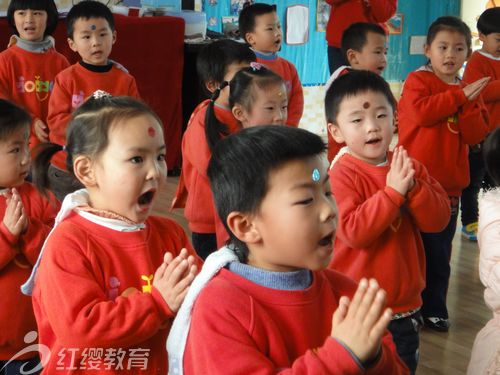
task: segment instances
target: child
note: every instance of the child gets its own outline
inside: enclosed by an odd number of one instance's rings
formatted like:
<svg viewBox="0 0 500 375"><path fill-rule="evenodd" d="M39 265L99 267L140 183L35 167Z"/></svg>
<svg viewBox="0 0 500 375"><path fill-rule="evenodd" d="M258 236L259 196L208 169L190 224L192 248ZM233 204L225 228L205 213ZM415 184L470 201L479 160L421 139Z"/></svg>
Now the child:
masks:
<svg viewBox="0 0 500 375"><path fill-rule="evenodd" d="M340 219L331 268L359 281L363 277L374 277L387 293L387 303L394 313L389 327L399 354L410 370L411 374L415 373L418 361L419 333L421 318L420 309L422 302L420 295L425 285L425 255L419 231L433 232L442 230L448 222L450 213L447 195L437 181L433 179L418 161L410 159L402 147L397 147L393 153L388 151L393 132L393 116L396 103L389 86L383 78L369 71L351 71L333 82L325 97L325 112L327 116L329 130L336 141L345 142L348 146L338 153L330 170L332 191L338 202Z"/></svg>
<svg viewBox="0 0 500 375"><path fill-rule="evenodd" d="M451 208L451 218L445 229L438 233L429 233L425 230L421 232L426 255L426 288L422 295L423 300L422 315L427 326L438 331L448 331L449 323L446 299L450 269L451 244L455 232L460 192L469 184L469 169L467 155L468 145L473 145L482 141L488 131L487 114L479 95L489 79L484 78L467 85L462 84L457 75L470 51L471 33L466 24L455 17L440 17L431 24L427 36L425 53L429 60L428 64L409 74L405 82L398 108L399 130L399 144L405 147L411 157L421 162L427 169L430 175L440 183L450 198Z"/></svg>
<svg viewBox="0 0 500 375"><path fill-rule="evenodd" d="M39 363L38 355L33 356L33 352L21 353L26 346L25 336L36 329L36 323L30 298L21 294L20 286L29 275L52 224L58 208L41 196L31 184L25 181L30 165L29 140L31 119L28 113L10 102L0 99L0 159L2 163L0 174L0 207L2 218L0 229L0 292L2 296L2 307L0 311L0 374L19 374L23 365L25 371L34 369Z"/></svg>
<svg viewBox="0 0 500 375"><path fill-rule="evenodd" d="M496 128L488 137L484 143L483 151L486 168L496 187L480 197L479 206L479 230L478 237L480 250L479 269L479 274L482 282L486 288L484 295L486 304L493 312L493 317L477 335L472 350L471 358L467 372L468 375L497 374L500 369L500 328L498 322L500 310L500 280L499 276L500 254L499 250L500 196L500 129Z"/></svg>
<svg viewBox="0 0 500 375"><path fill-rule="evenodd" d="M198 262L182 228L170 219L149 216L154 203L166 180L165 145L160 120L147 106L129 97L113 97L99 91L75 112L69 127L66 147L69 170L86 188L68 195L65 199L53 230L46 241L36 277L34 273L24 288L28 294L34 282L33 303L42 347L47 346L52 354L44 366L44 374L63 373L95 369L107 374L115 374L127 369L132 373L165 374L168 367L165 342L171 322L196 272ZM46 143L35 159L34 175L40 189L46 190L48 161L54 153L63 150L59 144Z"/></svg>
<svg viewBox="0 0 500 375"><path fill-rule="evenodd" d="M199 77L212 97L198 105L190 119L182 141L182 172L174 201L172 203L173 208L185 207L184 214L188 222L189 228L192 232L192 243L199 256L204 259L217 248L216 242L215 215L211 193L206 171L213 147L223 137L238 130L240 126L230 110L229 103L228 83L241 68L248 67L250 63L255 61L255 54L245 45L232 40L219 40L205 46L200 52L197 59L197 69Z"/></svg>
<svg viewBox="0 0 500 375"><path fill-rule="evenodd" d="M240 35L250 46L257 56L257 62L262 63L279 75L285 80L288 92L288 116L286 124L297 127L300 121L303 111L304 102L302 86L295 66L290 62L278 56L277 53L280 50L282 41L282 34L280 22L276 12L276 6L260 3L256 3L243 8L239 16L239 25Z"/></svg>
<svg viewBox="0 0 500 375"><path fill-rule="evenodd" d="M30 147L34 148L37 144L48 140L47 121L49 102L54 83L55 76L61 71L69 66L68 60L54 49L54 40L51 36L57 26L58 18L58 13L54 0L11 0L7 12L7 19L15 35L11 38L10 47L0 54L0 97L11 100L28 110L33 120L30 138Z"/></svg>
<svg viewBox="0 0 500 375"><path fill-rule="evenodd" d="M208 171L217 210L231 238L231 243L209 257L200 275L192 286L175 322L167 343L170 359L170 374L272 374L280 372L299 374L335 374L339 373L396 374L407 373L407 369L397 356L390 335L384 330L391 317L391 309L385 309L385 293L374 280L362 280L357 290L353 282L335 271L324 270L332 255L337 218L335 201L330 191L324 145L320 137L305 130L284 126L250 127L221 141L214 151Z"/></svg>
<svg viewBox="0 0 500 375"><path fill-rule="evenodd" d="M341 66L335 70L325 85L325 92L328 90L334 80L341 75L347 73L350 69L361 70L368 70L378 74L382 74L386 66L387 62L386 56L387 52L387 41L386 34L383 28L377 24L365 23L354 23L345 30L342 36L342 52L349 66ZM328 131L328 160L331 162L340 149L346 145L343 143L339 144L333 139L332 135Z"/></svg>
<svg viewBox="0 0 500 375"><path fill-rule="evenodd" d="M474 52L471 56L465 68L464 77L464 82L473 82L484 77L492 78L482 92L482 96L489 113L489 131L493 130L500 125L500 7L488 9L482 13L477 22L477 27L482 45L482 49ZM478 208L477 199L479 190L483 186L488 187L489 179L486 174L481 149L481 144L469 148L470 185L462 192L461 206L462 235L469 240L476 241L477 230Z"/></svg>
<svg viewBox="0 0 500 375"><path fill-rule="evenodd" d="M90 95L96 90L100 89L115 95L124 95L139 98L135 79L119 65L108 59L116 39L116 34L113 16L109 8L98 1L85 0L73 6L67 15L66 22L69 47L79 54L82 60L66 69L56 77L53 94L50 100L48 122L50 132L49 137L51 142L63 145L66 143L66 129L72 112ZM50 186L58 199L62 200L66 194L75 190L79 187L66 171L65 154L59 152L52 161L49 171Z"/></svg>

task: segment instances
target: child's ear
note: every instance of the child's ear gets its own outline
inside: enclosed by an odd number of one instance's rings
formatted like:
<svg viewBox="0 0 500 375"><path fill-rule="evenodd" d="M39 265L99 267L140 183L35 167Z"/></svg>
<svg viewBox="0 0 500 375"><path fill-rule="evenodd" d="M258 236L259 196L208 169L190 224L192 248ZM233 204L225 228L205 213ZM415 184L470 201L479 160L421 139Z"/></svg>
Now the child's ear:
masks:
<svg viewBox="0 0 500 375"><path fill-rule="evenodd" d="M260 241L261 237L259 232L253 223L249 214L245 214L237 211L233 211L228 215L227 220L227 224L232 233L241 241L248 244L253 244Z"/></svg>
<svg viewBox="0 0 500 375"><path fill-rule="evenodd" d="M207 89L210 93L214 93L216 89L217 89L219 85L213 80L210 80L205 83L206 90Z"/></svg>
<svg viewBox="0 0 500 375"><path fill-rule="evenodd" d="M339 126L333 123L329 122L328 121L327 127L328 131L333 138L337 143L341 143L345 142L344 138L340 130Z"/></svg>
<svg viewBox="0 0 500 375"><path fill-rule="evenodd" d="M359 63L357 55L357 51L356 51L353 49L348 49L346 53L346 56L348 64L352 67L353 67Z"/></svg>
<svg viewBox="0 0 500 375"><path fill-rule="evenodd" d="M69 46L72 51L77 52L77 48L75 43L72 38L67 38L67 41Z"/></svg>
<svg viewBox="0 0 500 375"><path fill-rule="evenodd" d="M115 32L114 30L112 34L113 38L112 41L112 45L116 42L117 38L117 34L116 29Z"/></svg>
<svg viewBox="0 0 500 375"><path fill-rule="evenodd" d="M254 47L256 43L256 39L254 34L253 32L249 32L245 34L245 39L250 46L253 47Z"/></svg>
<svg viewBox="0 0 500 375"><path fill-rule="evenodd" d="M86 187L93 187L97 186L97 183L94 172L93 163L91 159L87 156L81 155L77 156L73 163L73 170L75 175L80 182Z"/></svg>
<svg viewBox="0 0 500 375"><path fill-rule="evenodd" d="M430 58L430 45L426 44L424 46L424 54L429 60Z"/></svg>
<svg viewBox="0 0 500 375"><path fill-rule="evenodd" d="M232 113L235 118L240 122L242 123L247 120L246 119L245 113L243 109L240 104L235 104L232 109Z"/></svg>

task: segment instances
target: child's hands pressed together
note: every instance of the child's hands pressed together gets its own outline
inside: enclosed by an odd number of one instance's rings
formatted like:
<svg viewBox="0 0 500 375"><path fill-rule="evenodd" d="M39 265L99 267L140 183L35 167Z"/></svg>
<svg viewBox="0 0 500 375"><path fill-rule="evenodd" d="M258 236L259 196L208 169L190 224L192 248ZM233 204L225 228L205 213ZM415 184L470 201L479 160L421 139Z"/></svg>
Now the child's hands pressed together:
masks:
<svg viewBox="0 0 500 375"><path fill-rule="evenodd" d="M477 98L481 92L486 86L490 80L492 78L490 77L484 77L480 79L479 79L474 82L467 85L463 88L463 91L468 100L473 100Z"/></svg>
<svg viewBox="0 0 500 375"><path fill-rule="evenodd" d="M21 235L27 228L28 224L28 219L26 214L24 208L21 198L18 192L15 188L12 188L11 191L4 194L6 198L6 208L5 213L3 219L3 224L9 231L12 235L17 236Z"/></svg>
<svg viewBox="0 0 500 375"><path fill-rule="evenodd" d="M177 312L185 297L190 286L198 271L197 267L195 264L195 257L186 255L188 254L187 249L182 249L179 255L174 258L171 253L167 252L164 257L164 261L155 273L152 285L158 290L172 311Z"/></svg>
<svg viewBox="0 0 500 375"><path fill-rule="evenodd" d="M34 124L33 123L35 134L40 141L43 142L47 142L49 141L48 130L47 126L43 121L39 119L35 119Z"/></svg>
<svg viewBox="0 0 500 375"><path fill-rule="evenodd" d="M397 191L404 196L412 189L415 183L414 180L415 170L413 166L413 163L406 150L401 146L395 148L392 159L390 169L387 175L386 181L386 185Z"/></svg>
<svg viewBox="0 0 500 375"><path fill-rule="evenodd" d="M386 295L384 290L380 288L375 279L366 280L363 277L351 302L346 296L342 296L339 302L339 306L333 315L331 336L338 340L346 346L357 356L360 361L364 363L374 358L377 354L381 345L381 340L392 316L392 311L388 308L384 309L386 304Z"/></svg>

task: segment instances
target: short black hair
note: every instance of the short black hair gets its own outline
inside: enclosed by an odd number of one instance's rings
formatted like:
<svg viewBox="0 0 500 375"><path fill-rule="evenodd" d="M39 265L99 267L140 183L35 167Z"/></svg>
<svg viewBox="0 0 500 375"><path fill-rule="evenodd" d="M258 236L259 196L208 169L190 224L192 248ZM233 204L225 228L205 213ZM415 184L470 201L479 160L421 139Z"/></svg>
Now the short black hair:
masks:
<svg viewBox="0 0 500 375"><path fill-rule="evenodd" d="M364 70L350 70L349 72L341 76L334 81L328 89L325 96L325 111L327 122L335 124L342 101L347 97L351 97L365 92L370 91L383 94L386 97L394 112L396 108L396 101L388 83L379 75L370 71Z"/></svg>
<svg viewBox="0 0 500 375"><path fill-rule="evenodd" d="M471 49L472 37L470 28L460 19L456 17L450 16L443 16L435 20L429 27L426 39L426 43L429 47L434 40L437 34L441 31L448 31L457 32L464 36L468 50L468 54L471 54Z"/></svg>
<svg viewBox="0 0 500 375"><path fill-rule="evenodd" d="M7 100L0 99L0 141L4 141L16 131L21 128L25 128L29 132L32 120L28 112L22 108L11 102Z"/></svg>
<svg viewBox="0 0 500 375"><path fill-rule="evenodd" d="M57 7L53 0L11 0L8 7L7 14L7 19L8 23L13 30L16 35L19 36L19 33L15 25L14 15L15 11L20 10L24 10L28 9L35 10L42 10L47 12L47 19L46 28L44 33L44 37L51 35L55 30L57 26L59 17Z"/></svg>
<svg viewBox="0 0 500 375"><path fill-rule="evenodd" d="M112 13L110 9L104 4L98 1L94 0L84 0L73 6L68 13L66 18L66 22L67 36L71 39L73 39L74 27L75 22L79 19L83 19L87 20L91 18L103 18L107 21L109 26L112 31L115 31L115 27L114 18Z"/></svg>
<svg viewBox="0 0 500 375"><path fill-rule="evenodd" d="M369 32L381 35L386 37L385 30L381 26L377 24L361 22L357 22L352 24L343 32L341 42L341 47L342 53L347 62L347 51L351 49L360 53L367 42L367 36Z"/></svg>
<svg viewBox="0 0 500 375"><path fill-rule="evenodd" d="M488 35L492 33L500 33L500 7L493 7L495 8L490 8L484 11L480 16L477 22L477 28L479 32L485 35Z"/></svg>
<svg viewBox="0 0 500 375"><path fill-rule="evenodd" d="M483 144L483 156L487 172L493 181L495 186L500 186L500 128L497 128L489 134Z"/></svg>
<svg viewBox="0 0 500 375"><path fill-rule="evenodd" d="M254 31L255 27L255 19L259 16L267 14L276 12L276 5L272 5L261 3L254 3L243 8L240 13L238 22L239 24L239 30L240 36L247 42L246 38L246 34Z"/></svg>
<svg viewBox="0 0 500 375"><path fill-rule="evenodd" d="M268 125L247 128L225 138L219 142L215 148L210 161L207 172L210 181L216 209L230 237L230 241L241 262L247 262L248 250L247 245L236 238L227 225L227 217L232 212L257 213L268 191L270 174L277 168L291 161L306 159L323 154L327 147L320 137L306 130L287 126Z"/></svg>

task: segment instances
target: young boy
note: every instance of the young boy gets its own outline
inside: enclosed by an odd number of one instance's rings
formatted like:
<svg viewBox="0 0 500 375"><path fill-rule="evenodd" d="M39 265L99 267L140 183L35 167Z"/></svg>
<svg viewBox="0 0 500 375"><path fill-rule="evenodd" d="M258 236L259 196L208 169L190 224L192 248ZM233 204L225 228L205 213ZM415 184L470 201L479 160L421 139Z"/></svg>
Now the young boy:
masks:
<svg viewBox="0 0 500 375"><path fill-rule="evenodd" d="M482 92L482 97L489 114L489 132L500 126L500 7L488 9L482 13L477 22L477 27L479 34L479 38L482 42L482 48L471 55L466 66L463 79L469 84L483 77L492 77ZM485 181L485 188L490 184L484 165L481 144L469 147L470 185L462 192L461 205L462 236L473 241L477 241L478 201L478 194Z"/></svg>
<svg viewBox="0 0 500 375"><path fill-rule="evenodd" d="M296 374L335 374L339 373L394 374L407 373L407 369L398 357L386 328L392 312L385 308L385 293L374 280L361 280L359 287L340 273L325 269L332 255L337 219L336 205L330 190L324 144L320 137L302 129L271 125L245 129L222 140L215 149L208 170L217 210L230 236L232 245L223 248L208 258L199 277L194 281L174 324L167 345L172 373L197 374L269 374L283 371Z"/></svg>
<svg viewBox="0 0 500 375"><path fill-rule="evenodd" d="M239 16L239 29L240 35L250 46L257 56L257 62L262 63L279 75L284 79L288 92L288 116L286 124L297 127L300 121L303 112L304 102L302 86L295 66L290 62L278 56L277 52L280 50L282 41L282 33L280 21L276 12L276 6L260 3L256 3L243 8Z"/></svg>
<svg viewBox="0 0 500 375"><path fill-rule="evenodd" d="M219 40L205 46L200 52L197 59L197 69L199 77L210 94L217 97L212 100L205 100L195 109L190 119L182 141L182 172L172 207L176 208L185 207L184 213L192 234L192 243L199 256L204 259L212 252L217 249L216 232L215 224L218 219L213 206L212 194L206 172L211 154L210 138L207 133L207 109L211 108L212 113L218 121L226 126L226 135L234 132L241 127L229 108L229 88L227 84L240 69L248 66L255 61L255 55L246 44L228 40ZM219 136L224 131L220 129L215 136Z"/></svg>
<svg viewBox="0 0 500 375"><path fill-rule="evenodd" d="M124 95L138 98L139 94L134 78L119 65L109 59L112 47L116 40L116 34L113 16L109 8L105 5L97 1L85 0L72 7L67 16L66 23L69 47L80 55L81 61L64 70L56 76L54 87L49 104L48 124L50 141L64 146L66 142L66 129L72 112L83 103L86 98L97 90L103 90L115 96ZM73 191L79 186L66 171L66 153L62 152L58 154L53 158L49 177L53 191L58 199L62 200L67 193Z"/></svg>
<svg viewBox="0 0 500 375"><path fill-rule="evenodd" d="M37 259L40 250L58 211L54 199L52 204L42 197L32 185L24 180L29 172L30 158L28 141L30 133L31 118L27 112L8 101L0 99L0 158L2 165L0 172L0 213L2 220L0 227L0 292L2 296L2 307L0 311L0 374L21 373L21 366L27 363L24 370L31 370L39 364L38 356L31 351L17 356L30 342L25 341L28 333L37 330L31 299L21 293L20 287L28 278Z"/></svg>
<svg viewBox="0 0 500 375"><path fill-rule="evenodd" d="M389 327L396 345L398 353L413 374L416 370L418 358L419 330L422 319L419 311L422 304L421 293L425 285L425 254L419 231L434 232L442 230L449 221L450 211L447 195L439 183L430 176L422 164L409 158L406 151L400 146L393 153L388 151L393 132L393 118L396 102L386 81L378 75L367 71L352 71L336 79L326 93L325 106L329 130L336 142L344 142L348 145L336 157L330 171L332 191L338 202L340 219L331 268L344 274L357 281L364 277L375 277L387 294L387 303L394 313Z"/></svg>
<svg viewBox="0 0 500 375"><path fill-rule="evenodd" d="M325 86L325 91L327 91L335 79L352 69L359 70L368 70L378 74L382 74L387 64L386 53L387 55L387 41L386 34L383 28L376 24L360 22L353 24L346 29L342 36L342 52L349 66L341 66L333 72ZM336 142L328 131L328 160L332 161L335 156L338 152L345 144L340 144Z"/></svg>

